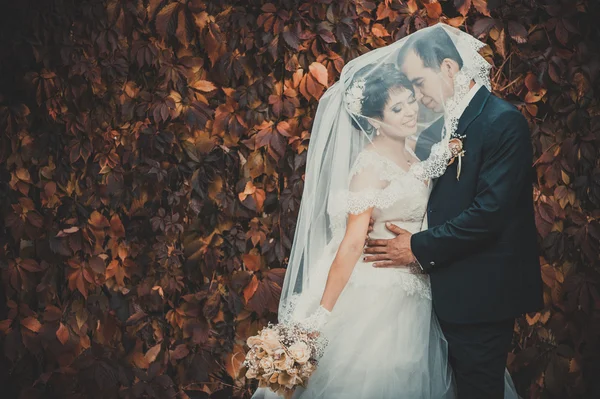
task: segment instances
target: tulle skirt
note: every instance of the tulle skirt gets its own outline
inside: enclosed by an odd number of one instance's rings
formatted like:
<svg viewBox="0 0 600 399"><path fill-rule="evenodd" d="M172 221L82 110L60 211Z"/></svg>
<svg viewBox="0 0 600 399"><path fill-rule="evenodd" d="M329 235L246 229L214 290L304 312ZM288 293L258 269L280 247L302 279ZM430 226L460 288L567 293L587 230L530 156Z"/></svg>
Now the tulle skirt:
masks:
<svg viewBox="0 0 600 399"><path fill-rule="evenodd" d="M348 284L340 296L323 331L329 340L329 344L306 388L299 388L294 394L293 399L325 398L330 399L388 398L433 399L448 399L455 398L451 370L447 361L447 345L436 319L432 314L430 299L414 294L409 294L400 287L391 285L372 287L361 285ZM254 394L253 399L269 399L279 397L268 389L261 388Z"/></svg>
<svg viewBox="0 0 600 399"><path fill-rule="evenodd" d="M457 397L451 368L448 362L448 346L432 308L430 285L427 275L411 275L404 269L377 269L361 260L357 263L348 283L340 295L322 332L328 338L329 343L306 387L300 387L294 392L293 399L453 399ZM311 288L303 293L295 309L298 315L307 315L318 306L326 282L328 269L335 254L338 243L332 242L326 248L319 265L313 269ZM518 398L509 374L505 372L505 399L514 399ZM259 388L251 399L280 399L277 394L266 388Z"/></svg>

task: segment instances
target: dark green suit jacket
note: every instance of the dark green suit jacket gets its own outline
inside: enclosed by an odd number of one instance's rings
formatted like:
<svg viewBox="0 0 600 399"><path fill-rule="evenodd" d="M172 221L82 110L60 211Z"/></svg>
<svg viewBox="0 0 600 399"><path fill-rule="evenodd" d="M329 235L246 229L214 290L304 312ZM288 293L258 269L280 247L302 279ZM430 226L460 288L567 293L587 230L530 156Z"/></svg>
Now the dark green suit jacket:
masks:
<svg viewBox="0 0 600 399"><path fill-rule="evenodd" d="M457 161L449 166L444 175L436 180L427 207L428 229L413 235L411 239L412 251L424 269L430 276L434 308L438 317L443 321L459 323L473 323L498 321L520 316L526 312L537 311L543 306L542 287L534 214L532 186L533 178L531 137L526 119L513 105L491 94L485 87L480 87L460 119L457 134L467 135L463 141L466 152L463 158L460 180L456 179ZM440 134L443 121L438 121L430 130L423 133L417 144L416 152L419 157L427 156L432 138Z"/></svg>

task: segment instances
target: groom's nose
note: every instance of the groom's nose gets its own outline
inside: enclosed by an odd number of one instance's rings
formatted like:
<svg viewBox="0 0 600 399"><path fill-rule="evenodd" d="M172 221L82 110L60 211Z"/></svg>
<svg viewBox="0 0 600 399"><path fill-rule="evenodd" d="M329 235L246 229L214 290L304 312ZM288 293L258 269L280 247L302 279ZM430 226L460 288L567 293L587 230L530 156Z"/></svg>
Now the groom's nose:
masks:
<svg viewBox="0 0 600 399"><path fill-rule="evenodd" d="M415 94L415 96L416 100L420 102L422 100L423 96L423 95L420 90L415 88L414 90Z"/></svg>

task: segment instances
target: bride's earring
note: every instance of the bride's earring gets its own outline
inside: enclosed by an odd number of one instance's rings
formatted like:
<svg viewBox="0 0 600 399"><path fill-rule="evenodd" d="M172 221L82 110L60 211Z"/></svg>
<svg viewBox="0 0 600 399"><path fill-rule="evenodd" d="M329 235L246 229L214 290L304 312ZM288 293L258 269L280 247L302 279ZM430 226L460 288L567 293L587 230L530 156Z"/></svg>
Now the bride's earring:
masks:
<svg viewBox="0 0 600 399"><path fill-rule="evenodd" d="M380 132L380 128L378 128L380 127L376 128L376 134L378 137L381 133Z"/></svg>

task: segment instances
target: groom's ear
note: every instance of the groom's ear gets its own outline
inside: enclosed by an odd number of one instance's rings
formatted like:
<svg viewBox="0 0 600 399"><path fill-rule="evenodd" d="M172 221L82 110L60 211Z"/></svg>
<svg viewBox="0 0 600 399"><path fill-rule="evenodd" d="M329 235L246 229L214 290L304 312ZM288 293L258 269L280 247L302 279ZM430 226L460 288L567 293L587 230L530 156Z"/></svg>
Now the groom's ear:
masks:
<svg viewBox="0 0 600 399"><path fill-rule="evenodd" d="M447 76L451 78L452 78L460 71L460 67L458 63L454 60L449 58L445 58L442 62L440 66L441 72Z"/></svg>

